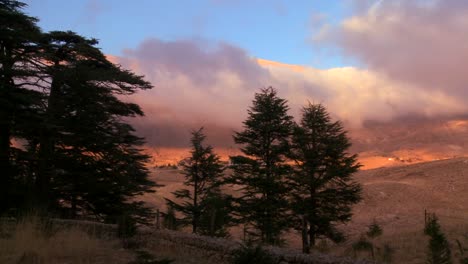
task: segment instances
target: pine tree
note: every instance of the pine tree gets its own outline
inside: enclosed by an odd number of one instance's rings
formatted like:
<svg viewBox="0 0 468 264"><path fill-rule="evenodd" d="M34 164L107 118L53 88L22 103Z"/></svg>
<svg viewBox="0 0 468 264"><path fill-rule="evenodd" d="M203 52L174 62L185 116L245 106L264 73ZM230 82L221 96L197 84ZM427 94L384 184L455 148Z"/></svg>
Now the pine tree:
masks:
<svg viewBox="0 0 468 264"><path fill-rule="evenodd" d="M337 242L342 240L343 236L335 227L336 223L341 223L351 220L351 206L360 201L361 186L352 179L352 174L356 172L360 166L357 162L357 156L348 154L348 150L351 144L340 122L332 122L330 117L325 108L319 104L310 104L302 110L302 118L300 124L295 126L292 140L291 157L295 162L294 172L289 179L291 190L290 194L294 215L302 216L305 220L298 217L293 223L295 228L300 229L306 228L307 235L303 236L303 252L308 253L318 237L325 237Z"/></svg>
<svg viewBox="0 0 468 264"><path fill-rule="evenodd" d="M233 173L229 180L230 183L237 184L242 195L235 199L237 214L241 223L253 227L253 231L249 231L253 237L258 237L263 243L272 244L281 244L281 234L288 226L288 203L286 198L287 186L284 181L286 176L289 172L289 167L286 163L286 157L289 150L288 139L291 133L292 123L292 117L288 115L287 101L277 96L277 91L271 87L262 90L256 94L252 105L248 111L248 118L243 122L245 130L235 133L234 138L235 142L241 145L241 150L244 155L231 157Z"/></svg>
<svg viewBox="0 0 468 264"><path fill-rule="evenodd" d="M12 140L25 139L34 131L32 124L37 123L38 109L41 102L41 96L39 92L28 88L32 85L39 86L40 75L36 66L37 60L37 43L41 35L41 31L36 24L38 19L25 15L22 11L26 4L12 0L0 0L0 167L1 171L0 182L0 214L7 209L20 205L25 196L27 183L25 164L27 155L24 150L11 145Z"/></svg>
<svg viewBox="0 0 468 264"><path fill-rule="evenodd" d="M174 210L182 213L183 217L180 221L183 224L192 226L192 232L215 235L223 232L224 225L215 225L221 221L220 217L224 206L223 202L219 205L219 201L225 199L220 192L220 186L225 168L222 164L218 155L215 154L212 147L203 145L206 138L203 132L203 128L192 132L191 145L192 145L191 156L184 165L185 185L191 189L180 189L173 193L180 202L170 200L166 199L169 208L174 208ZM213 216L215 218L212 223ZM213 210L218 209L218 212Z"/></svg>
<svg viewBox="0 0 468 264"><path fill-rule="evenodd" d="M441 230L437 217L434 214L426 219L426 223L424 233L430 237L428 248L427 257L427 264L450 264L452 263L450 246L445 236Z"/></svg>

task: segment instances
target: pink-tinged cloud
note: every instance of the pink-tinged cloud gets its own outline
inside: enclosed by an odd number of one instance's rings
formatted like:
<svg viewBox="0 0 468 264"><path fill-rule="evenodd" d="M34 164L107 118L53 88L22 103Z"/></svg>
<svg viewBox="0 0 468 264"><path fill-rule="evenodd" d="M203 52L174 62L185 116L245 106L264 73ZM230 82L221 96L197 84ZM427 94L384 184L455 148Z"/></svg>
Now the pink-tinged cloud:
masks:
<svg viewBox="0 0 468 264"><path fill-rule="evenodd" d="M271 86L276 87L280 96L287 99L291 108L291 114L298 117L300 110L308 101L323 103L330 111L334 118L340 119L353 128L357 128L369 120L387 122L405 116L418 116L427 117L454 116L467 110L464 99L452 94L449 90L423 89L414 84L394 79L379 72L351 67L322 70L304 66L290 65L253 58L242 49L228 44L209 45L189 40L167 42L150 38L134 49L126 49L121 57L109 57L114 61L144 76L154 84L155 88L138 94L131 98L142 106L147 116L132 121L141 135L145 136L151 146L164 147L183 147L189 144L189 131L204 126L211 144L222 147L234 147L231 135L241 128L254 95L261 88Z"/></svg>
<svg viewBox="0 0 468 264"><path fill-rule="evenodd" d="M466 71L466 64L468 60L468 1L452 0L416 1L387 1L374 1L373 5L357 8L355 14L345 19L337 28L325 27L315 39L328 45L331 43L336 45L344 52L345 56L354 56L365 64L370 70L378 72L387 76L391 79L409 83L421 89L430 89L434 91L440 91L449 95L468 96L468 75ZM360 5L363 1L355 0L356 5Z"/></svg>

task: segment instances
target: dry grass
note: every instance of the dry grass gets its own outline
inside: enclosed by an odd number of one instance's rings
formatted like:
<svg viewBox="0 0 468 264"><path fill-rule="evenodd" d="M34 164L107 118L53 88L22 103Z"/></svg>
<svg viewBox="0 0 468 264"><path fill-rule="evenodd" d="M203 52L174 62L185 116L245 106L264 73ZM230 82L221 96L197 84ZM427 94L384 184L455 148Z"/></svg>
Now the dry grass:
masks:
<svg viewBox="0 0 468 264"><path fill-rule="evenodd" d="M36 264L73 263L81 264L90 263L127 263L135 257L128 251L121 249L121 245L119 241L115 239L98 238L79 229L73 227L53 232L42 223L35 217L31 217L11 227L13 231L9 236L0 239L0 263L26 263Z"/></svg>

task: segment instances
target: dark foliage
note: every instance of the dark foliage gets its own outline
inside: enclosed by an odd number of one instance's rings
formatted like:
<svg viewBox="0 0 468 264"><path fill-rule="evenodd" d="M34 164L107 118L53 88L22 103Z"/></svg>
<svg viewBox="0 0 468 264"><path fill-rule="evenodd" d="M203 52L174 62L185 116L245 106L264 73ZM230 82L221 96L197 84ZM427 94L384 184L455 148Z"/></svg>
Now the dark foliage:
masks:
<svg viewBox="0 0 468 264"><path fill-rule="evenodd" d="M286 196L288 192L287 186L284 181L286 176L290 171L290 167L286 162L286 158L289 151L288 141L292 127L292 117L288 115L287 101L278 97L276 89L266 88L255 94L253 104L248 111L248 118L243 122L244 126L243 131L235 133L234 137L235 143L241 145L242 156L231 157L233 173L229 180L230 183L239 185L242 196L235 198L235 210L240 222L253 228L248 231L250 236L259 238L261 242L269 244L281 244L281 233L286 230L289 222L288 217L288 204Z"/></svg>
<svg viewBox="0 0 468 264"><path fill-rule="evenodd" d="M294 228L300 230L306 227L308 236L303 236L303 252L308 253L309 247L313 247L317 238L322 237L328 238L335 242L341 242L345 237L335 228L336 224L349 221L352 215L351 206L361 200L361 186L352 179L352 174L356 172L360 166L357 162L357 156L348 154L348 150L351 145L347 136L340 122L332 122L330 117L325 108L319 104L310 104L303 109L301 122L295 126L292 138L291 157L295 162L294 173L289 177L291 204L294 214L298 216L292 223ZM306 224L301 218L305 217Z"/></svg>
<svg viewBox="0 0 468 264"><path fill-rule="evenodd" d="M434 215L430 215L426 220L426 224L425 226L424 233L430 237L427 254L427 262L425 263L432 264L452 264L451 252L449 244L445 236L441 230L440 226L438 222L438 218Z"/></svg>
<svg viewBox="0 0 468 264"><path fill-rule="evenodd" d="M130 264L169 264L174 262L174 260L165 258L159 260L157 259L151 254L146 251L142 250L138 250L134 253L136 253L136 260L129 263Z"/></svg>
<svg viewBox="0 0 468 264"><path fill-rule="evenodd" d="M264 249L260 246L251 244L247 243L249 244L244 244L238 249L234 251L232 256L231 263L234 264L276 264L280 262L277 261Z"/></svg>
<svg viewBox="0 0 468 264"><path fill-rule="evenodd" d="M127 214L124 214L118 218L117 223L117 236L122 239L125 240L135 236L137 231L136 222L136 221Z"/></svg>
<svg viewBox="0 0 468 264"><path fill-rule="evenodd" d="M164 228L171 230L178 230L180 225L177 218L176 217L174 209L172 206L168 206L167 212L165 213L161 213L163 220L162 224Z"/></svg>
<svg viewBox="0 0 468 264"><path fill-rule="evenodd" d="M191 145L192 145L191 156L184 165L184 172L186 179L184 184L191 188L178 190L174 192L175 198L180 199L180 203L166 198L169 207L181 213L183 217L179 222L186 225L192 225L192 233L197 233L214 236L227 236L226 228L230 222L229 209L230 205L228 197L220 193L220 185L223 179L223 173L225 169L220 160L219 156L214 153L212 147L203 145L206 137L203 133L203 128L192 132Z"/></svg>
<svg viewBox="0 0 468 264"><path fill-rule="evenodd" d="M46 211L52 210L64 217L93 217L106 222L115 222L119 215L131 212L133 218L141 222L147 221L152 212L141 203L132 201L132 197L151 191L154 184L147 179L148 173L145 165L149 157L139 149L145 141L136 135L133 127L127 123L128 118L144 115L138 105L122 101L120 95L131 95L140 90L152 88L151 84L131 72L111 63L97 47L97 40L85 38L75 33L58 31L42 33L36 25L37 20L27 16L20 10L25 4L16 1L0 0L0 164L2 168L0 213L10 209L17 209L23 202ZM10 145L12 141L16 142L15 146Z"/></svg>
<svg viewBox="0 0 468 264"><path fill-rule="evenodd" d="M28 164L30 157L28 152L12 144L12 140L20 141L28 137L35 132L33 124L37 121L40 112L39 107L41 103L42 93L30 87L39 83L40 79L40 74L37 64L37 48L41 33L40 29L36 26L37 19L26 15L21 11L26 5L21 2L10 0L0 0L0 167L1 171L0 180L0 214L24 202L28 192L26 179L31 176Z"/></svg>
<svg viewBox="0 0 468 264"><path fill-rule="evenodd" d="M378 224L376 220L375 220L368 226L368 230L366 233L367 236L372 239L373 238L375 238L383 234L383 230L379 224Z"/></svg>

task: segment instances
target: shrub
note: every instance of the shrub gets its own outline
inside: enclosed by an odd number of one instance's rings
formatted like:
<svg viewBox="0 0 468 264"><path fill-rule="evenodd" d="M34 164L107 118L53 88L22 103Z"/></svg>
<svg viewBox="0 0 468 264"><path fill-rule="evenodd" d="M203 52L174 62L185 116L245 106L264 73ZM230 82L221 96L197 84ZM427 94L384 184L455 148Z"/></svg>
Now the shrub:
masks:
<svg viewBox="0 0 468 264"><path fill-rule="evenodd" d="M385 244L383 248L382 257L382 262L385 263L391 263L393 258L393 254L394 250L387 244Z"/></svg>
<svg viewBox="0 0 468 264"><path fill-rule="evenodd" d="M365 236L361 236L358 241L354 242L352 246L354 253L355 257L357 257L357 253L363 251L371 253L373 260L374 258L373 246L372 242L368 241Z"/></svg>
<svg viewBox="0 0 468 264"><path fill-rule="evenodd" d="M377 237L381 235L382 235L383 231L382 229L375 219L374 220L368 227L368 231L366 233L367 236L372 239Z"/></svg>
<svg viewBox="0 0 468 264"><path fill-rule="evenodd" d="M136 225L136 221L128 214L124 214L118 218L117 225L118 226L117 233L118 237L124 240L128 239L132 237L136 234L137 229Z"/></svg>
<svg viewBox="0 0 468 264"><path fill-rule="evenodd" d="M264 249L261 246L257 245L254 246L251 242L246 244L243 244L240 248L234 251L233 254L231 263L234 264L276 264L280 262L277 261Z"/></svg>
<svg viewBox="0 0 468 264"><path fill-rule="evenodd" d="M136 260L128 264L170 264L174 262L174 260L169 259L165 258L160 260L156 260L154 256L146 251L139 250L135 252L137 256Z"/></svg>
<svg viewBox="0 0 468 264"><path fill-rule="evenodd" d="M163 218L163 222L162 223L164 228L171 230L178 230L179 228L179 223L177 218L176 217L173 207L169 206L167 212L168 213L162 213Z"/></svg>

